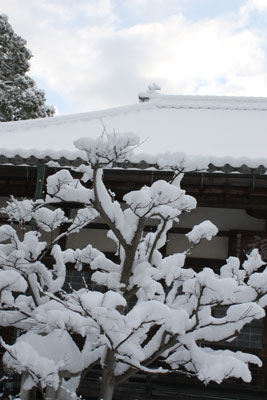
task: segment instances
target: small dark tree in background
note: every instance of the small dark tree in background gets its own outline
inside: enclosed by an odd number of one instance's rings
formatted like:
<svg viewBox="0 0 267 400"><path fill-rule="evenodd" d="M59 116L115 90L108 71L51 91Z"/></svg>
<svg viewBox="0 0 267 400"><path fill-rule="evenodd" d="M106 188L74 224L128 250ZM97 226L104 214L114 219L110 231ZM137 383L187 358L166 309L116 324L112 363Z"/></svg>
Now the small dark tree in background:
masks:
<svg viewBox="0 0 267 400"><path fill-rule="evenodd" d="M54 115L55 111L54 107L45 105L45 93L37 87L33 79L25 74L30 69L29 60L32 56L30 50L25 47L26 41L15 33L9 23L7 15L0 15L0 122L22 120L40 118L46 117Z"/></svg>

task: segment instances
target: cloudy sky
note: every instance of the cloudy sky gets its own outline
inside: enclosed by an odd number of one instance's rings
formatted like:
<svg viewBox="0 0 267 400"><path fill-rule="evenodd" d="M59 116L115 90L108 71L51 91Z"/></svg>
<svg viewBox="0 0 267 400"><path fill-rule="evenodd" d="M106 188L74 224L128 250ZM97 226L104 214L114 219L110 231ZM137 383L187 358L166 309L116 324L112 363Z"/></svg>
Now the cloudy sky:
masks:
<svg viewBox="0 0 267 400"><path fill-rule="evenodd" d="M60 114L82 112L118 106L137 102L137 93L146 89L148 84L155 82L160 85L164 94L183 94L257 96L267 96L267 0L15 0L1 0L0 12L9 16L9 20L15 31L25 39L34 56L31 62L30 74L36 81L39 87L46 91L47 102L56 106Z"/></svg>

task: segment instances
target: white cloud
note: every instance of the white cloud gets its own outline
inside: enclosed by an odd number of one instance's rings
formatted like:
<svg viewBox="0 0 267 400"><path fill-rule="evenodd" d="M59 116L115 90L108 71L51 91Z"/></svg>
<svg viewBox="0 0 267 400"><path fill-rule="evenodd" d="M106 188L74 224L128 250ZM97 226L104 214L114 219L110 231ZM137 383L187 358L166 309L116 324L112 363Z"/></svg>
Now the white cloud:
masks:
<svg viewBox="0 0 267 400"><path fill-rule="evenodd" d="M10 21L16 31L28 40L28 46L35 56L32 62L31 74L45 82L47 86L64 96L70 105L69 111L74 112L92 110L135 102L137 92L145 89L148 84L154 81L158 82L165 93L236 95L250 95L267 96L267 62L266 53L263 47L263 36L258 32L250 30L243 25L242 15L237 15L230 19L221 18L207 19L194 22L187 20L183 15L178 13L150 22L144 22L127 27L127 21L120 27L119 22L123 16L116 11L115 1L107 0L76 1L72 0L43 1L28 0L21 8L21 0L2 0L4 12L10 16ZM141 8L148 8L149 0L134 0L124 4L124 12L127 3L136 12ZM164 4L162 0L155 0L159 11ZM261 0L251 0L245 4L253 3L261 5ZM173 7L174 2L170 0L168 6Z"/></svg>
<svg viewBox="0 0 267 400"><path fill-rule="evenodd" d="M80 9L83 11L89 16L93 16L91 15L98 16L106 16L112 14L112 4L110 0L92 0L88 2L84 2L76 3L76 6L81 8Z"/></svg>
<svg viewBox="0 0 267 400"><path fill-rule="evenodd" d="M248 24L249 26L250 19L254 12L256 12L260 14L261 15L265 14L267 11L267 0L246 0L243 5L240 9L239 13L240 17L240 21L242 25Z"/></svg>
<svg viewBox="0 0 267 400"><path fill-rule="evenodd" d="M248 0L245 5L245 7L247 7L251 9L254 9L258 11L267 11L267 1L265 0Z"/></svg>
<svg viewBox="0 0 267 400"><path fill-rule="evenodd" d="M186 0L124 0L119 0L120 5L123 12L127 14L127 18L133 21L143 21L141 22L150 21L159 21L171 15L176 14L180 11L182 6Z"/></svg>

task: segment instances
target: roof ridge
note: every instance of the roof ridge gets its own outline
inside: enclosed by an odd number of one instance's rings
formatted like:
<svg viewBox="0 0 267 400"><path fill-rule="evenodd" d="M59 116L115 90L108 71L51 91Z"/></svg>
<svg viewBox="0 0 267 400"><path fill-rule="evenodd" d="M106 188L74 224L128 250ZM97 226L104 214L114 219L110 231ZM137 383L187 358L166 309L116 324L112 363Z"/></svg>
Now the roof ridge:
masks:
<svg viewBox="0 0 267 400"><path fill-rule="evenodd" d="M157 93L153 91L147 91L138 95L141 102L143 102L157 105L157 107L192 109L217 109L230 110L253 111L267 111L267 98L261 97L251 97L233 96L191 95L166 95Z"/></svg>

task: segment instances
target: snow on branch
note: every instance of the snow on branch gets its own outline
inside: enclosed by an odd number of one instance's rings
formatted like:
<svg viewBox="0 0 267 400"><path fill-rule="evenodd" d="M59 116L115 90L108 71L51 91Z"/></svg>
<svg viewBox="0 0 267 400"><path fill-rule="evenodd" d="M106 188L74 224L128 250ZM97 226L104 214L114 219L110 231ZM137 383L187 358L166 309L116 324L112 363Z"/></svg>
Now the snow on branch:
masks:
<svg viewBox="0 0 267 400"><path fill-rule="evenodd" d="M83 377L96 365L103 370L99 398L111 400L114 388L137 372L164 374L174 372L196 377L205 383L212 381L219 383L230 377L240 378L247 382L251 379L249 363L262 365L258 357L240 352L211 349L212 343L233 340L247 323L264 316L264 308L267 304L267 269L256 249L251 252L243 264L235 257L229 257L218 272L206 267L201 271L185 267L186 258L193 246L197 246L203 239L211 241L219 229L208 220L197 225L186 235L191 245L185 252L163 255L161 250L166 243L168 233L183 212L189 212L196 207L196 200L180 188L182 173L195 166L178 153L169 160L174 166L174 178L169 182L160 180L124 195L122 205L106 187L103 178L103 168L126 159L139 142L136 135L104 134L97 139L85 138L76 141L75 146L87 153L88 163L75 170L82 175L82 179L73 176L69 170L61 170L47 178L47 195L45 200L11 199L4 210L14 225L0 226L0 326L20 328L19 336L13 345L2 344L6 352L3 359L5 367L27 376L23 384L23 391L37 386L46 394L53 389L55 400L70 399ZM112 259L99 248L92 246L93 231L85 230L94 220L108 226L108 238L115 244L116 252ZM67 282L67 270L76 277L82 272L81 287L75 290ZM64 212L70 205L76 209L74 214ZM72 244L73 235L82 248ZM163 169L168 161L159 160ZM69 248L63 248L63 242L68 244ZM217 313L223 307L224 314ZM101 241L106 241L104 232Z"/></svg>
<svg viewBox="0 0 267 400"><path fill-rule="evenodd" d="M121 162L125 160L130 155L131 151L139 145L140 141L138 136L132 133L123 134L123 135L115 132L108 135L104 130L103 135L102 135L96 139L94 139L87 137L82 138L75 141L74 144L78 149L86 152L88 159L88 163L94 168L99 168L110 165L114 162Z"/></svg>

